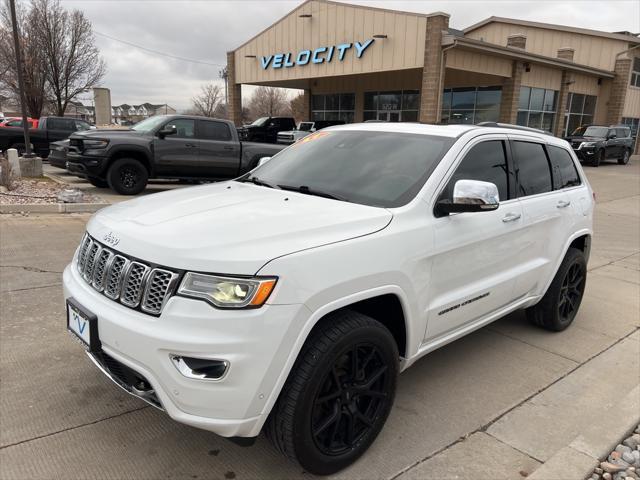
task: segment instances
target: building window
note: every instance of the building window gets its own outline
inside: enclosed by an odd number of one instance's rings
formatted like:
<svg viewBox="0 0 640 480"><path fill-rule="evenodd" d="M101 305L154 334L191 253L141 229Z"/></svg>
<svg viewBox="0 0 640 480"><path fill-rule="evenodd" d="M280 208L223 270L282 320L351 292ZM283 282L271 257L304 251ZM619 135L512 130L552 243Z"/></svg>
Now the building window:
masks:
<svg viewBox="0 0 640 480"><path fill-rule="evenodd" d="M635 146L637 143L638 133L640 125L640 118L623 117L621 123L629 127L631 131L631 135L633 139L634 143L634 152L635 150Z"/></svg>
<svg viewBox="0 0 640 480"><path fill-rule="evenodd" d="M583 125L588 125L592 123L595 112L597 96L574 93L569 93L566 106L564 124L565 135L569 135L577 128Z"/></svg>
<svg viewBox="0 0 640 480"><path fill-rule="evenodd" d="M346 123L350 123L354 122L355 106L355 93L342 93L340 94L328 94L312 95L312 121L323 120L340 120Z"/></svg>
<svg viewBox="0 0 640 480"><path fill-rule="evenodd" d="M380 92L365 92L364 97L364 120L381 120L393 122L414 122L418 121L419 97L419 91L415 90L400 90L402 91Z"/></svg>
<svg viewBox="0 0 640 480"><path fill-rule="evenodd" d="M441 122L445 124L475 124L488 121L498 122L501 102L501 86L492 86L490 87L472 87L445 89L443 92L441 116Z"/></svg>
<svg viewBox="0 0 640 480"><path fill-rule="evenodd" d="M552 132L555 116L557 92L553 90L522 86L520 92L519 102L516 123L520 125Z"/></svg>
<svg viewBox="0 0 640 480"><path fill-rule="evenodd" d="M631 76L630 83L631 86L640 87L640 57L634 57Z"/></svg>

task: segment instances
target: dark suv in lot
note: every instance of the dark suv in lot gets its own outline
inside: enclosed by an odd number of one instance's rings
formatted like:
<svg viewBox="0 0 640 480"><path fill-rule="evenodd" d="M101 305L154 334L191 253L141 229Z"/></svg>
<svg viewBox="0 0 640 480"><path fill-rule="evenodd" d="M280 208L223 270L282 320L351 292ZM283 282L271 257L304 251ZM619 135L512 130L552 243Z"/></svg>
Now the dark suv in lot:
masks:
<svg viewBox="0 0 640 480"><path fill-rule="evenodd" d="M581 162L597 167L603 162L610 159L616 159L619 164L627 164L633 149L633 141L629 126L609 126L588 125L579 127L568 137L565 138L571 145L574 151Z"/></svg>

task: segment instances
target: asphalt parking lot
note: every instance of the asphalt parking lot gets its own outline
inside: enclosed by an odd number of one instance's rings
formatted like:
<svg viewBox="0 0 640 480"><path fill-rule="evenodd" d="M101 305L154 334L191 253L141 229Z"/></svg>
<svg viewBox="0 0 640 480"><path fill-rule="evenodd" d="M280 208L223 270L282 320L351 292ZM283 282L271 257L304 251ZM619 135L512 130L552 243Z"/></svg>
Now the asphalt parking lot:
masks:
<svg viewBox="0 0 640 480"><path fill-rule="evenodd" d="M395 406L381 436L362 459L336 478L469 479L526 478L584 431L602 428L603 436L611 420L637 399L640 373L640 158L635 156L627 167L611 164L585 169L597 194L595 230L586 294L574 326L561 333L548 333L527 323L522 313L516 313L428 355L401 376ZM279 456L262 436L252 448L239 447L215 435L173 422L165 414L119 390L93 366L65 329L65 313L61 289L61 273L81 238L88 215L0 216L0 476L4 479L94 478L199 479L309 478L305 473Z"/></svg>

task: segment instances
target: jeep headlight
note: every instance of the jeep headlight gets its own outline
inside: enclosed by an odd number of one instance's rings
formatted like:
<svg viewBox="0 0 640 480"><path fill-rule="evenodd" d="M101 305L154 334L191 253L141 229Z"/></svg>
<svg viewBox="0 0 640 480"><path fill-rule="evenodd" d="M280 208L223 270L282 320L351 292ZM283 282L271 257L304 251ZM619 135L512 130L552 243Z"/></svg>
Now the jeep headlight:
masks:
<svg viewBox="0 0 640 480"><path fill-rule="evenodd" d="M592 147L596 146L596 142L582 142L581 147Z"/></svg>
<svg viewBox="0 0 640 480"><path fill-rule="evenodd" d="M277 279L273 277L256 277L248 278L216 276L191 272L187 272L178 290L179 295L195 298L202 299L219 308L257 308L263 305L269 297L276 283Z"/></svg>

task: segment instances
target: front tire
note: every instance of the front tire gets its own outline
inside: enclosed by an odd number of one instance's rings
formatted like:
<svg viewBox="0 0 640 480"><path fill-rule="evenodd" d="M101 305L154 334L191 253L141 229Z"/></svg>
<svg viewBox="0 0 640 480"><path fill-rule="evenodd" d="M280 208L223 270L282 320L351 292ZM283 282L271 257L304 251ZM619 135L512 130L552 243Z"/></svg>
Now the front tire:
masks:
<svg viewBox="0 0 640 480"><path fill-rule="evenodd" d="M573 321L579 309L586 285L587 271L586 259L583 251L570 247L549 288L543 298L534 306L527 309L526 313L529 320L540 327L553 331L561 331L567 328Z"/></svg>
<svg viewBox="0 0 640 480"><path fill-rule="evenodd" d="M350 311L342 311L331 315L313 330L302 349L267 422L266 433L276 448L291 460L296 461L308 472L319 475L332 474L348 466L360 457L374 441L384 425L394 400L399 361L398 351L394 338L382 324L364 315Z"/></svg>
<svg viewBox="0 0 640 480"><path fill-rule="evenodd" d="M145 166L138 160L130 158L120 158L113 163L109 168L107 175L108 186L119 194L126 195L135 195L143 191L147 185L148 177L148 172Z"/></svg>
<svg viewBox="0 0 640 480"><path fill-rule="evenodd" d="M618 164L625 165L627 165L629 161L630 157L630 154L628 149L625 149L623 154L621 158L619 159L618 160Z"/></svg>

